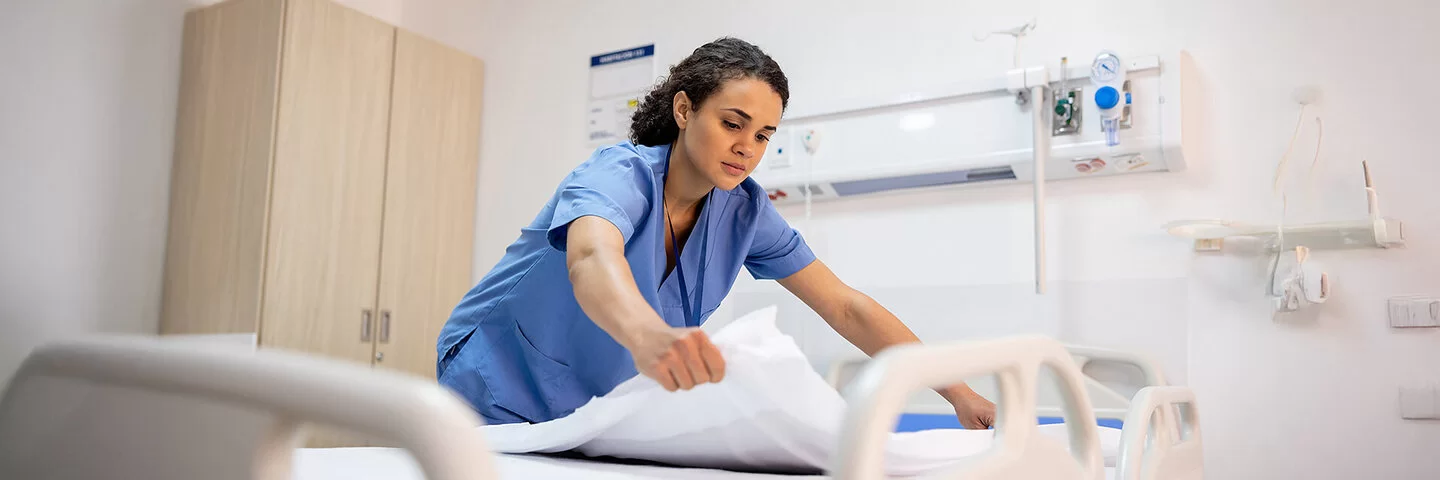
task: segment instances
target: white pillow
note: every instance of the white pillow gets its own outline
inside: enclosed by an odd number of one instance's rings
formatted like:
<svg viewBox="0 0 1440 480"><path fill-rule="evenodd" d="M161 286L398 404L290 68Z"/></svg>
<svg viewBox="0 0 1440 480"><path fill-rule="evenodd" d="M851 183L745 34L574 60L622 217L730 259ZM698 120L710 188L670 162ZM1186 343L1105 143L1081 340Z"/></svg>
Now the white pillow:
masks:
<svg viewBox="0 0 1440 480"><path fill-rule="evenodd" d="M712 340L726 360L727 373L722 383L701 385L689 391L667 392L651 379L637 375L604 396L593 399L567 417L538 424L512 424L481 427L493 449L503 453L553 453L573 450L586 455L648 460L684 466L766 471L819 472L831 464L830 459L839 444L839 431L846 405L841 396L814 371L792 338L780 332L775 325L776 308L772 306L747 315L712 335ZM888 475L914 475L950 465L967 456L988 450L995 431L949 429L893 434L886 450L886 470ZM1119 442L1119 430L1101 428L1106 464L1112 464ZM1063 443L1066 437L1063 425L1048 425L1040 429Z"/></svg>

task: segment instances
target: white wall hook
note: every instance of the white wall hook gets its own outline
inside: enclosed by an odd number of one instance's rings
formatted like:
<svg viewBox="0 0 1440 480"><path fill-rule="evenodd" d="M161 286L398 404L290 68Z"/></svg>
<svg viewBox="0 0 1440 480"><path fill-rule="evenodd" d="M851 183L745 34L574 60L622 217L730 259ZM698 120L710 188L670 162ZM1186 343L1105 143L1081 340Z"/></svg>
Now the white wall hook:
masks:
<svg viewBox="0 0 1440 480"><path fill-rule="evenodd" d="M997 30L988 32L974 34L972 38L978 42L983 42L987 40L992 36L998 35L1011 36L1014 40L1014 48L1012 60L1012 68L1019 68L1020 48L1020 40L1030 32L1034 30L1036 26L1036 19L1032 17L1030 21L1022 25L1008 29Z"/></svg>
<svg viewBox="0 0 1440 480"><path fill-rule="evenodd" d="M1331 286L1330 280L1322 265L1312 259L1308 248L1298 245L1295 249L1279 252L1275 267L1272 273L1270 294L1274 301L1277 312L1291 312L1299 310L1309 305L1324 303L1329 297Z"/></svg>
<svg viewBox="0 0 1440 480"><path fill-rule="evenodd" d="M976 33L973 37L975 41L980 42L986 41L990 37L996 35L1003 35L1010 36L1017 39L1024 36L1035 29L1036 23L1036 19L1032 17L1030 21L1022 25L1008 29L997 30L983 33Z"/></svg>

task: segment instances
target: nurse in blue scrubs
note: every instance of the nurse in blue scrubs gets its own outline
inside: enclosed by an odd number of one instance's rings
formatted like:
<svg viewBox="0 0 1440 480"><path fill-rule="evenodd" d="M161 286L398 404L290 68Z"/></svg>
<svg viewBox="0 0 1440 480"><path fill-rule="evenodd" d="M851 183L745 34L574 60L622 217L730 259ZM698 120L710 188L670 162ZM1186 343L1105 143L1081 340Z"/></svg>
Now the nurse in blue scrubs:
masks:
<svg viewBox="0 0 1440 480"><path fill-rule="evenodd" d="M871 356L889 346L919 341L911 331L883 306L839 280L776 211L763 188L747 176L756 168L789 100L788 81L777 63L753 44L728 37L699 47L646 96L633 118L630 141L598 150L559 184L552 197L492 270L462 299L438 338L438 380L465 398L489 424L547 421L565 416L635 375L645 375L672 391L724 380L726 362L699 327L725 297L743 266L755 278L777 280L849 341ZM986 428L993 422L995 406L963 384L940 389L967 428Z"/></svg>

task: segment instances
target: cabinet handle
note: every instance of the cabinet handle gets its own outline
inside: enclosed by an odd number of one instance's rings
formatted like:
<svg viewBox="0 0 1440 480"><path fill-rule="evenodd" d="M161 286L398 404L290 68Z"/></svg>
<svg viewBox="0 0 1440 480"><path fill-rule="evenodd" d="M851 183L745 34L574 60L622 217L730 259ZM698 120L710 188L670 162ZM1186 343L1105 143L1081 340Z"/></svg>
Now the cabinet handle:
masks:
<svg viewBox="0 0 1440 480"><path fill-rule="evenodd" d="M388 343L390 335L391 313L387 310L382 310L381 314L381 318L379 338L379 343Z"/></svg>
<svg viewBox="0 0 1440 480"><path fill-rule="evenodd" d="M363 343L369 343L371 340L371 333L373 329L373 311L367 308L362 310L362 321L360 341Z"/></svg>

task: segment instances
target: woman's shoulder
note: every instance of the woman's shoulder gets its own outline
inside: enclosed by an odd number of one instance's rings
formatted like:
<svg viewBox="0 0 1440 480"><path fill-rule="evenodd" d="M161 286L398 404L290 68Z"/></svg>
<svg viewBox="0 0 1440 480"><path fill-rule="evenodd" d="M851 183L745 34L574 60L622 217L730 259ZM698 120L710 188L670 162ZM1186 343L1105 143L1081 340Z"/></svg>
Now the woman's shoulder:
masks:
<svg viewBox="0 0 1440 480"><path fill-rule="evenodd" d="M666 147L650 147L632 144L629 140L621 143L598 147L586 161L576 168L577 171L583 169L601 167L624 169L631 169L647 171L653 175L659 171L658 167L664 160Z"/></svg>
<svg viewBox="0 0 1440 480"><path fill-rule="evenodd" d="M658 185L659 179L658 165L663 161L663 152L660 153L662 160L655 160L654 147L637 146L627 142L600 147L593 151L590 157L572 169L557 189L557 193L575 185L621 187L625 188Z"/></svg>

